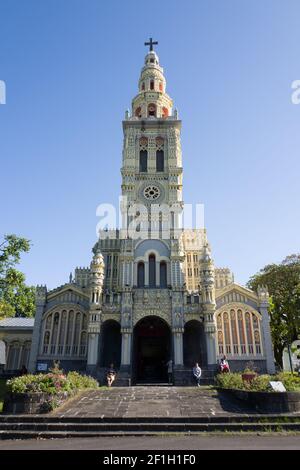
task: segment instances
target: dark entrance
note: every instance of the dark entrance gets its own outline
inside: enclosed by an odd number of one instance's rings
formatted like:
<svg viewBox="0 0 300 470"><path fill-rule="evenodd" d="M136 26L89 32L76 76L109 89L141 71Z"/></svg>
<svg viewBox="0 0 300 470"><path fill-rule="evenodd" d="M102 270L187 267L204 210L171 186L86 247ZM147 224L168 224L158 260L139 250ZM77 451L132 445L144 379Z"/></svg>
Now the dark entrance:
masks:
<svg viewBox="0 0 300 470"><path fill-rule="evenodd" d="M192 368L197 361L201 368L207 365L206 351L205 342L205 338L203 324L196 320L190 320L185 325L183 339L183 345L184 365Z"/></svg>
<svg viewBox="0 0 300 470"><path fill-rule="evenodd" d="M134 330L134 355L133 362L135 373L135 381L141 383L148 383L167 382L167 368L166 364L171 356L171 340L170 329L165 321L155 316L148 316L138 322Z"/></svg>
<svg viewBox="0 0 300 470"><path fill-rule="evenodd" d="M102 326L102 336L100 356L100 365L103 367L108 367L112 363L114 364L115 368L119 368L120 364L121 354L121 339L120 324L113 320L106 320Z"/></svg>

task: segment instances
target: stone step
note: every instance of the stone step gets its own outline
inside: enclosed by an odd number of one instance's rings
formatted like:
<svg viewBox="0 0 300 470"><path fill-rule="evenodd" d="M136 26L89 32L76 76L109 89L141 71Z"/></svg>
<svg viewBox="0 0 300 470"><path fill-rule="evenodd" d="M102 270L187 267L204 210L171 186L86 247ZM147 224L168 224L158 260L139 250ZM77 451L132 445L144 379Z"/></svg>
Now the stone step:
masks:
<svg viewBox="0 0 300 470"><path fill-rule="evenodd" d="M136 417L132 417L78 416L60 416L38 415L12 415L0 414L0 425L5 424L13 425L24 424L36 425L41 424L47 425L58 424L63 426L71 424L141 424L173 424L191 424L230 423L260 423L264 424L265 422L278 424L285 423L293 423L300 424L300 415L257 414L251 414L221 415L217 416L205 414L192 416L173 417L168 416Z"/></svg>
<svg viewBox="0 0 300 470"><path fill-rule="evenodd" d="M93 427L90 425L84 427L77 425L73 427L69 425L61 425L60 430L57 426L44 429L38 426L24 428L21 424L15 428L0 429L0 439L17 439L50 438L92 437L109 436L139 436L164 435L167 433L179 433L187 435L204 432L255 432L300 431L300 423L290 423L288 422L280 424L269 422L263 423L216 423L188 424L182 423L181 425L177 424L173 426L169 424L153 424L151 425L143 423L138 427L135 424L135 427L128 425L122 427L118 426L107 425L103 426L97 425Z"/></svg>

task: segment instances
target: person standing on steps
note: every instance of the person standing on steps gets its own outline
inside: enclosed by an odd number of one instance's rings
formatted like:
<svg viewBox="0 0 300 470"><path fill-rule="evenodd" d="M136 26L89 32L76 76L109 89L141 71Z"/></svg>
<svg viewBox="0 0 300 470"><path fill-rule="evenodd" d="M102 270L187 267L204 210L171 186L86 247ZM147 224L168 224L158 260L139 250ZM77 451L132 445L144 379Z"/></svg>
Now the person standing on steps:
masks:
<svg viewBox="0 0 300 470"><path fill-rule="evenodd" d="M168 379L168 383L170 384L172 383L173 367L173 362L171 358L166 364L167 365Z"/></svg>
<svg viewBox="0 0 300 470"><path fill-rule="evenodd" d="M192 370L194 380L196 383L199 388L200 386L200 381L202 372L200 367L198 363L195 363L195 365Z"/></svg>

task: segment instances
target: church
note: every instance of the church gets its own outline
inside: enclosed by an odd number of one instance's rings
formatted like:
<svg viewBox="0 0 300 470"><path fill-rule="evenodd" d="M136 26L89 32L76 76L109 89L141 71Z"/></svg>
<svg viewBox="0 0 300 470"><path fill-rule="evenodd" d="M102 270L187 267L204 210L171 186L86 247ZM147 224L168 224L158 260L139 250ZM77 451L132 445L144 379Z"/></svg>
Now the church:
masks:
<svg viewBox="0 0 300 470"><path fill-rule="evenodd" d="M121 168L122 182L121 188L122 202L120 210L124 224L119 230L102 230L94 247L90 267L76 268L67 283L49 291L46 286L38 286L36 293L36 313L31 332L26 330L27 362L30 372L47 370L56 359L64 370L76 370L90 374L103 381L105 371L112 362L118 372L116 385L131 385L143 383L167 382L167 361L173 360L173 384L178 385L190 384L192 366L198 362L203 371L203 378L212 378L221 356L226 355L232 370L243 370L250 361L261 372L273 373L275 369L269 321L267 288L263 287L254 292L236 283L229 269L215 267L205 228L180 228L180 218L184 207L183 196L183 169L181 145L181 122L166 89L165 76L154 47L156 43L150 40L138 83L138 91L132 102L131 111L126 111L122 125L124 137ZM0 338L7 344L6 370L15 370L23 364L22 336L14 319L14 329L20 333L10 333L6 321L6 335L0 321ZM135 230L129 230L135 222Z"/></svg>

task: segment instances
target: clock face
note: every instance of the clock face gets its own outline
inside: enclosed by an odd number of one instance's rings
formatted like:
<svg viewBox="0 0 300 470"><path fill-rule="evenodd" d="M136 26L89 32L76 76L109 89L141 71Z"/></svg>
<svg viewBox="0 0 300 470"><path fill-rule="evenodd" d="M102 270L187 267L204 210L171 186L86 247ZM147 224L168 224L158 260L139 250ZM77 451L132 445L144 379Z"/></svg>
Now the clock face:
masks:
<svg viewBox="0 0 300 470"><path fill-rule="evenodd" d="M161 192L158 186L154 185L149 185L144 188L143 194L146 199L152 201L156 200L160 197L161 193Z"/></svg>

